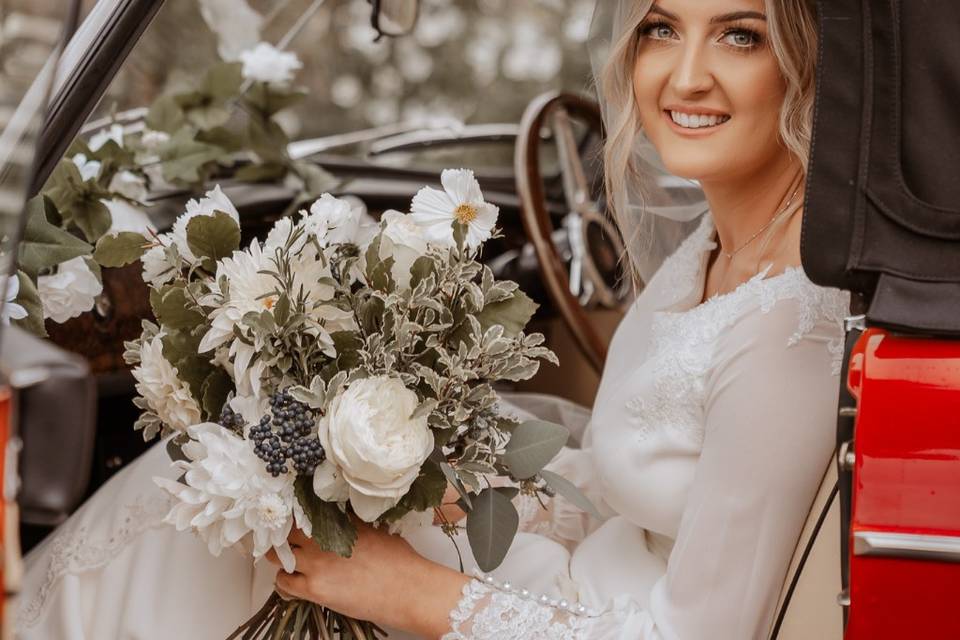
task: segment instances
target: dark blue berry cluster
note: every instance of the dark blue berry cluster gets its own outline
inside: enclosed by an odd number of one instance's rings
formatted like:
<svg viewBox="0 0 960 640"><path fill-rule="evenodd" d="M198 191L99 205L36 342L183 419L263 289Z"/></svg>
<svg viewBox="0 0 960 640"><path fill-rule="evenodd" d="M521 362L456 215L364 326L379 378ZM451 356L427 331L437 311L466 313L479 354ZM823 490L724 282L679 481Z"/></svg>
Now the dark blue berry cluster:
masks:
<svg viewBox="0 0 960 640"><path fill-rule="evenodd" d="M240 415L233 411L229 404L225 404L222 409L219 419L219 424L225 428L242 435L245 427L244 420Z"/></svg>
<svg viewBox="0 0 960 640"><path fill-rule="evenodd" d="M267 463L267 471L276 477L289 471L291 464L296 474L310 474L325 458L325 452L315 433L316 415L308 406L294 399L287 390L280 390L271 395L269 402L271 407L269 414L260 419L260 423L251 427L248 438L254 443L254 452Z"/></svg>

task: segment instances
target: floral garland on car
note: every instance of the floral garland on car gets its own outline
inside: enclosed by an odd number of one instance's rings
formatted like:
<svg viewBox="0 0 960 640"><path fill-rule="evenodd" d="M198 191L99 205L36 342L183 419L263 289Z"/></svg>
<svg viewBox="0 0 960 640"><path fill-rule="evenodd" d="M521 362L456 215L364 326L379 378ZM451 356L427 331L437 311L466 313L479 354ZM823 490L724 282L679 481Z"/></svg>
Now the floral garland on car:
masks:
<svg viewBox="0 0 960 640"><path fill-rule="evenodd" d="M459 526L443 520L439 507L449 483L456 488L467 516L466 531L479 566L489 572L503 560L520 521L511 500L519 492L534 496L559 491L587 509L593 509L568 482L542 469L565 444L568 434L564 427L536 420L522 423L500 411L494 383L531 379L543 361L557 363L542 334L523 332L537 306L511 281L499 281L478 258L484 242L496 233L497 207L485 202L472 171L447 169L441 176L442 191L425 186L414 198L411 213L386 212L378 224L367 224L350 202L325 194L295 218L281 218L263 240L240 249L240 226L235 208L218 187L188 205L171 230L137 253L118 246L107 252L114 263L142 260L157 323L144 321L142 337L125 345L139 395L135 402L143 412L135 426L148 439L163 436L181 480L155 479L176 499L166 521L200 536L214 554L238 545L258 559L273 548L288 572L296 562L286 539L296 527L324 549L349 557L357 535L352 517L397 531L431 521L436 512L450 538ZM306 602L283 600L275 593L255 617L236 630L246 638L276 637L321 638L339 628L357 638L374 638L377 627ZM489 478L503 476L516 486L494 487Z"/></svg>
<svg viewBox="0 0 960 640"><path fill-rule="evenodd" d="M290 211L332 187L335 181L327 172L310 162L293 160L286 151L290 140L278 123L276 115L307 95L305 89L293 85L294 72L302 66L295 54L282 51L265 42L260 42L215 65L198 77L174 77L170 89L151 105L142 131L129 133L118 122L86 140L76 139L54 170L40 194L28 203L26 232L19 249L17 277L6 284L6 311L0 318L1 322L13 322L43 337L45 320L62 323L93 309L96 297L103 293L101 267L118 267L112 258L118 243L131 253L156 231L144 209L149 206L148 194L162 189L181 188L197 191L223 168L238 166L232 177L243 182L284 181L298 189Z"/></svg>

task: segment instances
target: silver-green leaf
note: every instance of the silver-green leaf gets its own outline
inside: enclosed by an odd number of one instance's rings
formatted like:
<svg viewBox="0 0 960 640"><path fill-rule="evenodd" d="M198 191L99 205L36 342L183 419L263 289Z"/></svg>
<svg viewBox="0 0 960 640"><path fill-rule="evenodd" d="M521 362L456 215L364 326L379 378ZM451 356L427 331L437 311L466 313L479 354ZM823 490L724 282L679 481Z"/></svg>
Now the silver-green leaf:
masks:
<svg viewBox="0 0 960 640"><path fill-rule="evenodd" d="M569 431L561 425L539 420L529 420L517 426L507 444L502 460L513 476L519 479L528 479L540 472L559 452L569 439Z"/></svg>
<svg viewBox="0 0 960 640"><path fill-rule="evenodd" d="M513 541L519 525L519 517L515 508L510 499L494 489L486 488L474 498L472 508L467 516L466 525L467 535L477 564L482 571L489 572L494 570L501 564Z"/></svg>
<svg viewBox="0 0 960 640"><path fill-rule="evenodd" d="M599 519L603 518L594 504L571 482L562 476L545 469L540 471L541 476L548 486L583 511Z"/></svg>

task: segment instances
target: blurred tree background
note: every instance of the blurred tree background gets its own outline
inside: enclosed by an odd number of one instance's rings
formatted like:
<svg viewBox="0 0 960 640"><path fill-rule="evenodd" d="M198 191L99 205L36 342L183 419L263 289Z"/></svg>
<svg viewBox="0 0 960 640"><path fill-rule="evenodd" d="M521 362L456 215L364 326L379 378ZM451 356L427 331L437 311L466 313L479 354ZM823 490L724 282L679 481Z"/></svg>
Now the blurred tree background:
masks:
<svg viewBox="0 0 960 640"><path fill-rule="evenodd" d="M590 68L586 45L594 0L422 0L418 25L411 36L376 40L367 0L327 0L289 45L304 63L296 79L311 92L308 99L284 115L283 126L293 138L308 138L400 122L428 124L451 118L470 123L517 122L530 98L550 88L590 91ZM201 15L201 0L168 0L121 70L95 115L107 115L113 107L119 110L150 104L174 74L196 72L218 60L218 40ZM276 44L306 10L312 0L249 0L246 5L263 16L262 39ZM234 25L220 24L216 27L230 34ZM225 0L240 9L245 0ZM24 5L36 7L38 0L22 0Z"/></svg>

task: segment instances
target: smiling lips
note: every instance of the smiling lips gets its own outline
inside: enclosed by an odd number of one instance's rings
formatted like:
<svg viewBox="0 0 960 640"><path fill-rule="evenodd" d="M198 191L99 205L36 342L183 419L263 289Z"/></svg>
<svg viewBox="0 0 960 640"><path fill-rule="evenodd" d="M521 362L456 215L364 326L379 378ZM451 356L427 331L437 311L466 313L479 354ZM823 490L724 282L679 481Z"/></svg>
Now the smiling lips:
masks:
<svg viewBox="0 0 960 640"><path fill-rule="evenodd" d="M668 109L667 113L672 121L679 126L688 129L698 129L714 127L724 123L730 119L729 115L707 114L692 114Z"/></svg>

